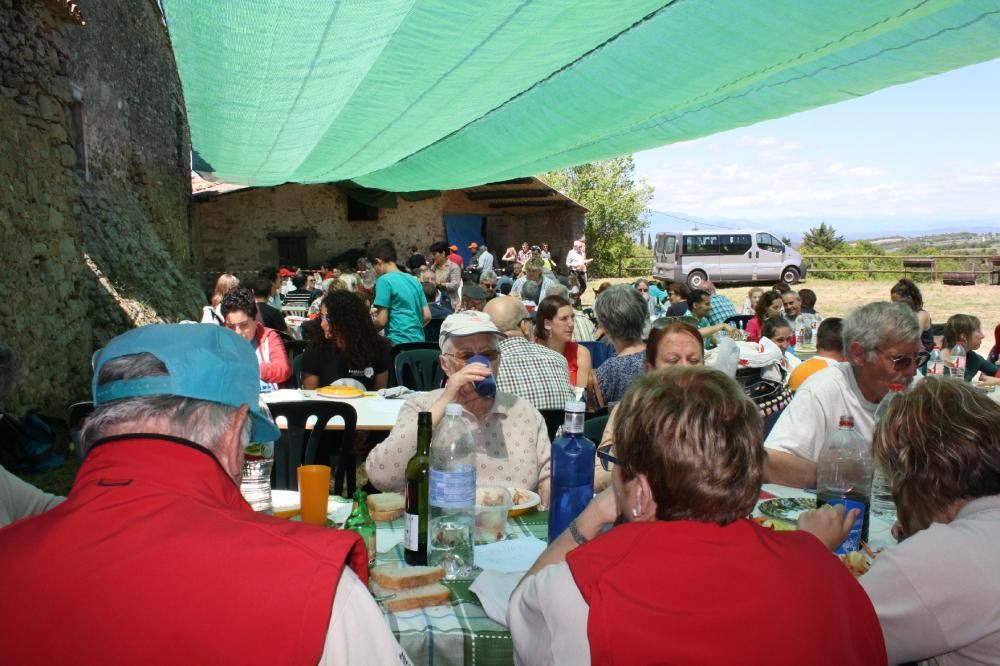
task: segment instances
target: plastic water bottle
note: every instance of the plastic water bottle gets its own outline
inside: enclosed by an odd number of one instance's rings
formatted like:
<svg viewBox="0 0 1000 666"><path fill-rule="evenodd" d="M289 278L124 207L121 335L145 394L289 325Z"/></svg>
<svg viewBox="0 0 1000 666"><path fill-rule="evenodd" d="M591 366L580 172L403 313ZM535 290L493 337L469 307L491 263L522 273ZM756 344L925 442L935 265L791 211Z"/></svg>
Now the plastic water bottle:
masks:
<svg viewBox="0 0 1000 666"><path fill-rule="evenodd" d="M429 493L430 516L428 522L428 565L444 567L445 578L452 579L470 575L473 565L473 537L476 479L474 440L463 416L463 409L460 404L452 403L446 407L446 414L432 440L429 473L430 488Z"/></svg>
<svg viewBox="0 0 1000 666"><path fill-rule="evenodd" d="M951 349L950 370L950 376L965 381L966 363L967 359L965 351L961 344L957 344Z"/></svg>
<svg viewBox="0 0 1000 666"><path fill-rule="evenodd" d="M495 379L492 374L485 378L474 383L474 387L478 395L487 399L492 398L496 395L497 387ZM486 366L492 368L490 360L482 355L475 355L468 359L467 364L478 363Z"/></svg>
<svg viewBox="0 0 1000 666"><path fill-rule="evenodd" d="M929 376L944 377L944 362L941 354L939 345L935 345L929 357L926 368L926 375Z"/></svg>
<svg viewBox="0 0 1000 666"><path fill-rule="evenodd" d="M823 449L817 462L817 505L821 506L825 504L843 505L845 511L858 508L860 512L846 540L833 552L841 554L861 549L861 541L867 541L870 521L870 503L872 480L872 461L868 444L854 429L853 418L845 415L840 417L838 429L832 434Z"/></svg>
<svg viewBox="0 0 1000 666"><path fill-rule="evenodd" d="M582 402L568 401L565 407L565 419L561 436L552 443L551 454L551 492L548 531L549 542L555 540L583 510L593 497L594 471L596 445L582 434L586 404Z"/></svg>
<svg viewBox="0 0 1000 666"><path fill-rule="evenodd" d="M871 506L872 514L893 524L896 519L896 509L893 498L891 482L879 466L875 464ZM889 390L879 403L875 413L875 430L877 431L887 411L892 400L896 398L904 388L902 384L889 384Z"/></svg>

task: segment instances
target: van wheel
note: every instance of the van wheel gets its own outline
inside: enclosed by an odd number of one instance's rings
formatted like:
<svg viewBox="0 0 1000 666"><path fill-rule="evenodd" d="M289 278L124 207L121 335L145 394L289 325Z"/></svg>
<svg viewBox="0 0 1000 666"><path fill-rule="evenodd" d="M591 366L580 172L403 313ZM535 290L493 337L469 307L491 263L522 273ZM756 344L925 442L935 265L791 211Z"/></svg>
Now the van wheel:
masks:
<svg viewBox="0 0 1000 666"><path fill-rule="evenodd" d="M796 268L792 267L787 267L782 274L782 281L788 284L797 284L799 280L800 276L799 272Z"/></svg>
<svg viewBox="0 0 1000 666"><path fill-rule="evenodd" d="M703 271L695 270L690 273L687 278L687 284L690 289L701 289L707 280L707 276Z"/></svg>

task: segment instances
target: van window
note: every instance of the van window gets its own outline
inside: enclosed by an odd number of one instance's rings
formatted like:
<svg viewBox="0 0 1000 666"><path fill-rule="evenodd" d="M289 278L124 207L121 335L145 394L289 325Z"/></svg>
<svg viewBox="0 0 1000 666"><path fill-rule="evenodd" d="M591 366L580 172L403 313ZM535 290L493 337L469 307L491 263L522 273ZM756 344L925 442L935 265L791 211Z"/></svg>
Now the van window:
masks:
<svg viewBox="0 0 1000 666"><path fill-rule="evenodd" d="M751 235L747 234L741 234L729 235L723 234L719 236L721 254L726 255L739 255L744 254L750 250L752 245L751 240Z"/></svg>
<svg viewBox="0 0 1000 666"><path fill-rule="evenodd" d="M769 233L757 233L757 244L760 249L778 253L782 253L784 250L784 245L777 239Z"/></svg>
<svg viewBox="0 0 1000 666"><path fill-rule="evenodd" d="M710 255L719 254L719 236L714 235L684 235L684 242L683 251L685 255Z"/></svg>
<svg viewBox="0 0 1000 666"><path fill-rule="evenodd" d="M676 237L672 235L667 235L663 236L660 236L657 241L657 251L663 253L670 254L674 254L676 246Z"/></svg>

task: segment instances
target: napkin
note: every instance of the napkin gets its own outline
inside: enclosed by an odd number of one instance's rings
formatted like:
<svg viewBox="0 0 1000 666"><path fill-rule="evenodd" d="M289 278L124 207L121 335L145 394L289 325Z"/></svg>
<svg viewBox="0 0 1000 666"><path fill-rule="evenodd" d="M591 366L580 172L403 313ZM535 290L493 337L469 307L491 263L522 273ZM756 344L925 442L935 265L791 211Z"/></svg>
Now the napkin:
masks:
<svg viewBox="0 0 1000 666"><path fill-rule="evenodd" d="M506 627L507 623L507 612L510 596L524 574L487 570L483 570L469 588L473 592L477 595L484 610L489 618Z"/></svg>
<svg viewBox="0 0 1000 666"><path fill-rule="evenodd" d="M376 549L378 553L387 553L398 545L403 543L405 536L405 531L402 529L377 529Z"/></svg>
<svg viewBox="0 0 1000 666"><path fill-rule="evenodd" d="M475 565L485 570L522 573L530 569L534 563L547 546L546 542L532 537L524 538L510 538L494 543L474 547L474 557Z"/></svg>

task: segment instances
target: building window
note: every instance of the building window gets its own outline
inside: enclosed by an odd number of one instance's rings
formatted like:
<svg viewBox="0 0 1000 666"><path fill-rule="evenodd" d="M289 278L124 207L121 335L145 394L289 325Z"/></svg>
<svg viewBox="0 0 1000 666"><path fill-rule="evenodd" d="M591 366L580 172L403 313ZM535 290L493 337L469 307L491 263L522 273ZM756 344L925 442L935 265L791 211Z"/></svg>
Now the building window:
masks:
<svg viewBox="0 0 1000 666"><path fill-rule="evenodd" d="M377 221L379 218L379 208L359 202L349 196L347 197L348 213L348 221Z"/></svg>
<svg viewBox="0 0 1000 666"><path fill-rule="evenodd" d="M89 172L87 155L84 108L83 104L83 89L76 85L72 85L72 100L70 104L70 108L74 148L76 156L75 170L78 175L89 181Z"/></svg>
<svg viewBox="0 0 1000 666"><path fill-rule="evenodd" d="M294 236L276 236L279 266L285 266L304 267L308 266L307 257L306 239L305 235L296 235Z"/></svg>

